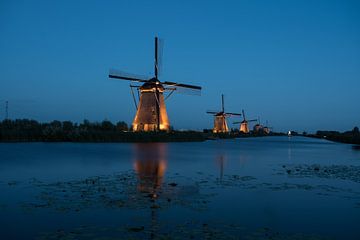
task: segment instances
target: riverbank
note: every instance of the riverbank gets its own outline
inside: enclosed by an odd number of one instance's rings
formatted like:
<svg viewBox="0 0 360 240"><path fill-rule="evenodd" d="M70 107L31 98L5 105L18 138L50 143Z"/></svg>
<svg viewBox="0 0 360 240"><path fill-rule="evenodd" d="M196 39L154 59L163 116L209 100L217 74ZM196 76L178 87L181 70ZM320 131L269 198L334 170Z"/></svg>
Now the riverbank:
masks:
<svg viewBox="0 0 360 240"><path fill-rule="evenodd" d="M283 136L286 134L278 133L263 134L255 133L244 134L236 132L224 133L207 133L195 131L182 131L160 132L133 132L129 131L119 132L96 131L90 134L86 133L82 133L71 135L67 135L59 133L55 136L51 135L43 135L33 136L24 134L10 135L5 136L0 133L0 142L12 143L23 142L64 142L103 143L110 142L129 143L136 142L140 143L155 142L202 142L208 140L217 140L241 138L274 136Z"/></svg>
<svg viewBox="0 0 360 240"><path fill-rule="evenodd" d="M306 135L308 137L325 139L330 141L344 143L349 144L360 145L360 134L359 130L356 126L352 131L341 132L335 131L317 131L316 134L312 134Z"/></svg>
<svg viewBox="0 0 360 240"><path fill-rule="evenodd" d="M250 137L277 136L285 135L281 133L272 133L268 134L261 132L245 134L237 131L233 131L229 133L221 133L213 134L211 130L197 131L180 131L172 130L168 132L163 131L157 132L132 132L125 122L119 122L115 124L109 121L105 120L101 122L90 122L86 120L79 124L68 121L53 121L49 123L41 123L34 120L24 119L10 120L8 119L0 122L0 142L100 142L187 142L199 142L207 140L228 139Z"/></svg>
<svg viewBox="0 0 360 240"><path fill-rule="evenodd" d="M59 134L55 137L50 135L40 135L37 137L18 136L4 137L5 136L0 137L0 142L81 142L85 143L90 142L98 143L113 142L125 142L169 142L199 142L207 140L207 136L201 132L190 131L182 132L178 131L166 132L117 132L97 131L89 134L85 133L81 133L73 135L67 135Z"/></svg>
<svg viewBox="0 0 360 240"><path fill-rule="evenodd" d="M48 123L41 123L34 120L24 119L10 120L8 119L0 122L0 142L182 142L187 141L191 142L196 141L205 141L207 136L201 132L191 131L150 132L132 132L129 128L126 123L121 121L114 124L112 122L105 120L101 122L92 122L85 120L81 123L74 123L70 121L65 121L61 122L56 120Z"/></svg>

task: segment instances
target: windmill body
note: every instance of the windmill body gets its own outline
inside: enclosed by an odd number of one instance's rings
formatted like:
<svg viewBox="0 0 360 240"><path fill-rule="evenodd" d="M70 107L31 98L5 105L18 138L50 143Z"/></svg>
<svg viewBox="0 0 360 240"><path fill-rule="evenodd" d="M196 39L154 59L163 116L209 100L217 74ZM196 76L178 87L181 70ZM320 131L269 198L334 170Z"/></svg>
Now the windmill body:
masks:
<svg viewBox="0 0 360 240"><path fill-rule="evenodd" d="M250 133L249 132L248 122L247 121L243 121L240 125L240 132L246 133Z"/></svg>
<svg viewBox="0 0 360 240"><path fill-rule="evenodd" d="M263 132L266 134L270 134L272 128L270 126L269 128L268 121L266 121L266 125L264 126L263 127Z"/></svg>
<svg viewBox="0 0 360 240"><path fill-rule="evenodd" d="M265 126L264 128L263 126L263 131L265 134L269 134L271 132L269 127Z"/></svg>
<svg viewBox="0 0 360 240"><path fill-rule="evenodd" d="M225 133L229 132L229 129L227 123L226 118L234 115L235 116L241 116L241 114L237 113L235 113L225 112L224 107L224 97L222 94L222 111L218 112L211 111L207 111L208 114L213 114L214 116L214 122L213 133Z"/></svg>
<svg viewBox="0 0 360 240"><path fill-rule="evenodd" d="M255 119L249 120L246 119L244 110L242 110L243 121L239 122L234 122L234 124L236 124L240 123L240 132L244 133L248 133L250 132L249 127L249 122L253 122L258 120Z"/></svg>
<svg viewBox="0 0 360 240"><path fill-rule="evenodd" d="M214 116L214 125L213 132L216 133L224 133L229 132L229 130L226 119L226 115L221 113L219 114Z"/></svg>
<svg viewBox="0 0 360 240"><path fill-rule="evenodd" d="M244 120L246 121L242 121L240 125L240 132L247 133L251 132L250 131L249 124L249 122L257 121L255 120Z"/></svg>
<svg viewBox="0 0 360 240"><path fill-rule="evenodd" d="M161 130L167 131L170 129L170 125L166 109L164 97L164 87L160 84L151 82L143 84L139 89L140 91L140 98L139 103L135 117L132 124L133 131L155 131L159 128Z"/></svg>
<svg viewBox="0 0 360 240"><path fill-rule="evenodd" d="M255 132L259 132L263 130L263 126L262 125L258 123L259 124L254 125L253 130Z"/></svg>
<svg viewBox="0 0 360 240"><path fill-rule="evenodd" d="M159 47L159 39L155 36L155 62L154 70L155 76L149 79L118 71L110 71L109 78L112 78L140 83L143 85L139 86L134 86L130 85L131 89L136 88L139 94L139 104L136 103L136 99L132 90L134 102L137 109L135 117L132 124L133 131L166 131L170 130L170 124L165 105L165 101L174 91L182 89L183 90L191 90L195 93L200 93L202 87L197 86L166 81L161 82L159 79L159 71L161 59L161 47ZM165 91L170 91L167 97L164 97Z"/></svg>

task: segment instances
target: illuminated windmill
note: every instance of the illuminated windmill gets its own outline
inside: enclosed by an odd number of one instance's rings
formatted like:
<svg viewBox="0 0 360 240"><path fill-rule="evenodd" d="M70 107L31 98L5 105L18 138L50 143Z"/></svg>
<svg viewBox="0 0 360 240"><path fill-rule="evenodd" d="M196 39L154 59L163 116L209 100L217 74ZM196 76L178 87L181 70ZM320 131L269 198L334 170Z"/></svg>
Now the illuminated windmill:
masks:
<svg viewBox="0 0 360 240"><path fill-rule="evenodd" d="M165 101L175 90L192 90L196 95L196 93L200 94L201 87L199 86L190 85L166 81L162 82L158 78L160 71L162 47L161 43L157 37L155 37L155 54L154 73L154 77L150 78L126 73L121 71L110 70L109 74L109 78L121 79L143 84L140 86L136 86L130 85L131 90L137 111L132 124L133 131L157 131L164 130L166 131L170 129L170 124L166 110ZM134 93L133 88L137 88L139 99L139 104L136 103L136 99ZM164 99L164 92L168 90L168 94Z"/></svg>
<svg viewBox="0 0 360 240"><path fill-rule="evenodd" d="M248 120L246 119L244 110L242 110L243 121L239 122L235 122L232 124L239 124L240 122L240 132L247 133L251 132L249 130L249 128L248 123L250 122L254 122L258 120L256 119Z"/></svg>
<svg viewBox="0 0 360 240"><path fill-rule="evenodd" d="M214 116L214 125L213 132L216 133L224 133L229 132L228 126L227 125L226 118L234 115L235 116L241 116L241 114L237 113L235 113L225 112L224 107L224 96L222 93L222 108L220 112L211 111L207 111L208 114L213 114Z"/></svg>

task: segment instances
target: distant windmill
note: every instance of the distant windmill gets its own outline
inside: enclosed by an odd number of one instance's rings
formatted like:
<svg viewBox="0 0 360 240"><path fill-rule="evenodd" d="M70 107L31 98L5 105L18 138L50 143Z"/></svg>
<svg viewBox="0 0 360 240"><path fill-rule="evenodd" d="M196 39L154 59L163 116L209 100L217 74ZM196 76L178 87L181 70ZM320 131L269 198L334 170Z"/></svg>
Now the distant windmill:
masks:
<svg viewBox="0 0 360 240"><path fill-rule="evenodd" d="M257 133L258 132L259 132L263 131L263 127L260 122L260 117L258 117L258 123L254 125L253 130L253 131Z"/></svg>
<svg viewBox="0 0 360 240"><path fill-rule="evenodd" d="M266 121L266 125L263 127L263 131L265 134L269 134L271 132L272 128L273 127L269 127L268 122L269 121Z"/></svg>
<svg viewBox="0 0 360 240"><path fill-rule="evenodd" d="M109 78L112 78L142 83L144 83L140 86L134 86L130 85L133 97L137 111L132 125L133 131L151 131L170 130L170 124L166 110L165 101L175 90L185 89L192 90L200 94L201 87L197 86L172 82L167 81L161 82L158 77L160 72L161 54L162 47L159 47L159 39L155 36L155 52L154 77L148 79L144 77L126 73L121 71L110 70L109 74ZM136 104L133 88L137 88L139 95L139 104ZM164 98L164 91L170 91L166 98Z"/></svg>
<svg viewBox="0 0 360 240"><path fill-rule="evenodd" d="M239 124L240 122L240 132L247 133L249 133L249 128L248 123L250 122L254 122L258 120L256 119L248 120L246 119L244 110L242 110L243 121L239 122L233 122L233 124Z"/></svg>
<svg viewBox="0 0 360 240"><path fill-rule="evenodd" d="M213 132L216 133L224 133L229 132L228 126L227 125L226 118L234 115L235 116L241 116L241 114L237 113L225 112L224 105L224 96L222 93L222 108L220 112L212 111L207 111L208 114L213 114L214 116L214 125Z"/></svg>

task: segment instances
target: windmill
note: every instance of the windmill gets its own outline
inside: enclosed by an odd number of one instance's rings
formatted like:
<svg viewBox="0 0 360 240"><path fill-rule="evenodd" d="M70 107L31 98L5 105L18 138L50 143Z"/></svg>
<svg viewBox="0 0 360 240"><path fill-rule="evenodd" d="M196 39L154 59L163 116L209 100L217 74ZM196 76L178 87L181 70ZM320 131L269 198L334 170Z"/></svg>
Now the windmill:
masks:
<svg viewBox="0 0 360 240"><path fill-rule="evenodd" d="M233 122L233 124L239 124L240 122L240 132L247 133L251 132L249 130L249 128L248 123L250 122L254 122L258 120L256 119L248 120L246 119L244 110L242 110L243 121L239 122Z"/></svg>
<svg viewBox="0 0 360 240"><path fill-rule="evenodd" d="M168 131L170 128L170 124L165 105L165 100L172 95L175 90L191 90L195 93L200 94L201 88L200 86L190 85L166 81L162 82L159 79L161 61L162 45L159 47L159 39L155 36L155 52L154 73L154 77L150 78L114 70L110 70L109 74L109 78L124 80L143 84L140 86L135 86L130 84L130 87L137 111L132 124L133 131L158 131L163 130ZM133 87L137 89L139 99L139 103L137 104L133 89ZM168 90L168 95L164 99L164 92Z"/></svg>
<svg viewBox="0 0 360 240"><path fill-rule="evenodd" d="M258 117L258 123L254 125L253 130L254 132L259 133L257 132L262 132L263 131L263 127L260 122L260 117Z"/></svg>
<svg viewBox="0 0 360 240"><path fill-rule="evenodd" d="M235 113L225 112L224 105L224 96L222 93L222 108L220 112L212 111L207 111L208 114L213 114L214 116L214 125L213 132L216 133L225 133L229 131L226 120L226 118L234 115L235 116L241 116L241 114L237 113Z"/></svg>
<svg viewBox="0 0 360 240"><path fill-rule="evenodd" d="M264 126L263 127L263 131L265 134L269 134L272 130L272 129L273 128L268 126L268 121L266 121L266 125Z"/></svg>

